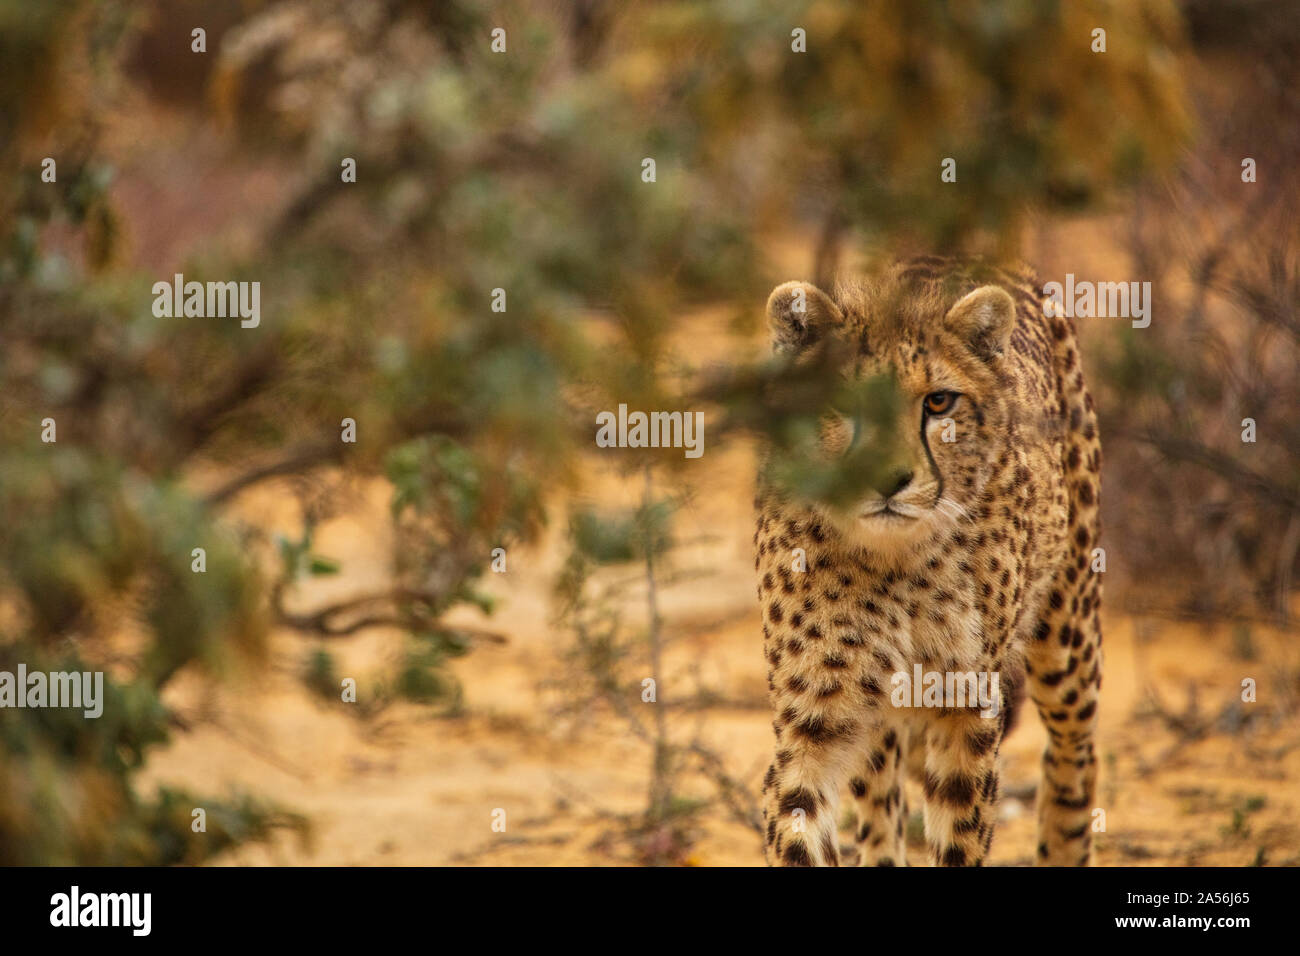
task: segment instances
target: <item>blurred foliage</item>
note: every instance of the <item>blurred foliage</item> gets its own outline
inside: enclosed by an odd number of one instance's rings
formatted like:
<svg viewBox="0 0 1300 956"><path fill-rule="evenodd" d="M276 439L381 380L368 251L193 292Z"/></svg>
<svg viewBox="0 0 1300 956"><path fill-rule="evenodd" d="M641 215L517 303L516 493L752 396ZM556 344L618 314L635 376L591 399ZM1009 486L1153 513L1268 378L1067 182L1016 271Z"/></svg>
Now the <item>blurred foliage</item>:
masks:
<svg viewBox="0 0 1300 956"><path fill-rule="evenodd" d="M632 564L653 565L670 554L674 546L670 528L678 504L670 499L647 498L637 508L601 510L577 508L569 515L568 554L553 584L555 626L573 635L573 641L562 653L568 672L560 711L567 714L580 713L596 702L608 703L636 699L638 681L623 673L623 659L644 653L645 633L628 632L614 598L628 589L629 580L605 581L598 574L603 569L620 569Z"/></svg>
<svg viewBox="0 0 1300 956"><path fill-rule="evenodd" d="M683 542L673 534L674 517L688 500L674 496L660 497L654 488L652 466L645 465L642 499L637 507L618 509L577 508L570 513L569 553L554 583L554 626L561 637L556 667L539 683L552 699L549 716L553 730L568 726L575 731L590 724L594 717L612 718L650 751L646 803L640 812L613 816L621 826L600 839L607 850L621 844L631 849L630 861L645 865L690 865L690 849L699 835L696 817L702 810L719 805L739 824L761 832L760 812L753 789L727 773L726 760L702 739L699 720L689 734L683 728L687 714L718 702L717 692L703 684L698 673L669 677L662 658L668 641L660 609L664 589L709 574L707 569L682 567L676 550ZM706 782L712 792L708 798L684 794L690 780ZM632 622L624 612L630 599L645 607L644 618ZM645 675L653 675L653 696L646 696L650 688Z"/></svg>
<svg viewBox="0 0 1300 956"><path fill-rule="evenodd" d="M106 675L99 719L85 719L82 709L0 708L0 861L7 865L141 865L196 864L240 843L268 840L274 831L289 830L306 839L310 832L304 818L243 794L216 800L164 786L150 800L139 797L129 785L130 776L144 765L148 748L164 743L169 735L169 715L148 678L121 683ZM53 654L29 643L0 640L0 671L15 673L21 662L31 671L83 672L94 669L74 653ZM204 809L203 832L195 832L193 810Z"/></svg>
<svg viewBox="0 0 1300 956"><path fill-rule="evenodd" d="M769 222L788 222L793 212L817 209L823 224L823 250L832 260L816 265L819 282L830 275L840 234L848 230L896 255L900 244L936 251L959 251L980 244L1014 255L1022 218L1033 207L1080 209L1174 158L1188 129L1179 70L1180 22L1173 4L1165 2L1095 2L888 0L864 4L851 0L794 2L656 4L648 24L628 22L628 29L647 34L650 51L624 62L618 73L647 93L659 93L658 78L674 76L670 98L661 94L655 106L674 105L706 122L712 150L730 147L732 163L772 166L748 171L747 179L760 179ZM788 56L793 28L806 30L807 53ZM955 159L958 186L940 181L940 162ZM1092 30L1106 29L1106 53L1092 52Z"/></svg>
<svg viewBox="0 0 1300 956"><path fill-rule="evenodd" d="M1093 376L1108 466L1103 504L1107 540L1121 567L1112 592L1137 609L1197 617L1269 618L1287 623L1300 559L1300 319L1300 250L1294 225L1300 216L1300 91L1291 79L1300 49L1300 10L1233 0L1211 3L1187 3L1190 32L1208 67L1188 74L1198 134L1195 150L1168 176L1140 187L1121 229L1133 275L1151 283L1155 298L1150 328L1119 327L1101 343ZM1258 182L1242 182L1243 155L1255 160ZM1247 418L1254 422L1254 441L1244 441Z"/></svg>
<svg viewBox="0 0 1300 956"><path fill-rule="evenodd" d="M1099 201L1172 155L1183 132L1177 15L1160 0L1102 3L711 0L633 4L383 0L217 0L205 5L208 53L190 54L191 10L159 0L0 0L0 154L10 172L0 184L0 503L0 614L7 657L75 652L93 667L111 661L139 704L61 741L41 730L48 713L3 714L9 747L0 790L0 860L193 860L265 831L278 818L241 802L199 852L170 792L150 803L133 796L131 777L165 724L161 695L174 674L192 665L218 676L259 661L269 626L292 627L313 640L304 680L336 702L339 678L325 643L376 625L404 630L408 643L392 673L375 677L368 706L400 697L454 704L457 690L441 664L470 645L440 619L461 604L491 609L475 585L494 549L538 534L547 492L576 476L574 451L592 440L591 408L680 408L690 368L667 347L689 304L724 300L753 318L772 281L759 254L760 237L809 228L821 237L816 271L829 270L852 237L874 248L1008 248L1027 209ZM117 184L126 143L170 122L187 132L142 161L160 181L211 156L264 202L239 227L186 236L180 252L138 256L130 237L153 211ZM709 439L746 429L799 449L828 404L856 401L825 368L772 361L725 370L685 405L719 407L726 421ZM352 476L387 478L392 490L391 588L306 612L292 601L299 581L347 568L347 556L315 552L312 528L357 505ZM170 274L262 283L262 324L153 317L149 289ZM299 498L303 531L276 544L229 508L244 491L278 479ZM611 528L574 520L578 562L655 553L646 521ZM26 825L36 797L18 782L40 776L69 809L39 831ZM834 496L862 474L786 475ZM86 834L120 832L135 854L89 846ZM944 156L957 159L959 189L938 180ZM1107 24L1108 53L1092 55L1090 30ZM40 181L43 157L58 158L58 183ZM138 741L138 757L120 762L115 740ZM807 29L808 53L790 53L793 28ZM490 52L493 27L506 28L508 53ZM192 548L207 548L206 574L190 571ZM58 443L39 441L44 418L57 421ZM340 181L342 158L356 159L356 183ZM357 443L339 441L342 419L356 421ZM642 181L643 159L655 159L655 182ZM493 289L506 290L506 311L493 311Z"/></svg>
<svg viewBox="0 0 1300 956"><path fill-rule="evenodd" d="M789 413L773 416L769 450L764 462L763 478L783 494L835 507L850 507L861 500L866 489L883 487L901 448L898 387L888 376L878 375L856 380L825 377L839 386L829 397L830 414L854 423L852 441L832 458L822 448L820 423L810 416Z"/></svg>

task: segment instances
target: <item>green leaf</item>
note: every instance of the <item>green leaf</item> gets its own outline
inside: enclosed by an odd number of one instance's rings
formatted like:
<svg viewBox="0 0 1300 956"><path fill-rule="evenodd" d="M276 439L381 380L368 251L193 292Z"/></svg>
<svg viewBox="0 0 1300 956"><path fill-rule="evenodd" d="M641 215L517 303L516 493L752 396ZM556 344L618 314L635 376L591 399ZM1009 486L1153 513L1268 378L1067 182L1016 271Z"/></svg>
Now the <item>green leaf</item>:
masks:
<svg viewBox="0 0 1300 956"><path fill-rule="evenodd" d="M312 555L308 567L309 573L315 576L331 575L339 573L342 565L337 561L330 558L318 555Z"/></svg>

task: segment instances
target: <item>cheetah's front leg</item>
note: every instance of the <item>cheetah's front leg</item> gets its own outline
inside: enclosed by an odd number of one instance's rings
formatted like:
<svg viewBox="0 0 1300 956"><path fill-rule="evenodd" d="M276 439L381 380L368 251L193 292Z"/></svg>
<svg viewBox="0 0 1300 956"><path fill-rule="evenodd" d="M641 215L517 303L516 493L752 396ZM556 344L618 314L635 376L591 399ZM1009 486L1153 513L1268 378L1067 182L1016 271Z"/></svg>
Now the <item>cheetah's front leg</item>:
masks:
<svg viewBox="0 0 1300 956"><path fill-rule="evenodd" d="M953 715L938 718L927 728L924 791L926 799L925 828L933 865L943 866L981 865L990 846L995 822L998 790L997 757L1005 722L999 717L980 717L977 712L959 712Z"/></svg>
<svg viewBox="0 0 1300 956"><path fill-rule="evenodd" d="M780 717L775 726L777 735L775 759L766 774L763 785L766 858L769 864L783 866L839 866L837 822L838 789L842 782L842 768L847 759L852 740L846 732L826 725L821 719L814 717L788 722L783 726Z"/></svg>
<svg viewBox="0 0 1300 956"><path fill-rule="evenodd" d="M905 825L907 815L904 785L904 743L906 732L893 727L881 727L871 734L866 744L860 772L850 779L850 788L855 800L857 816L854 838L859 850L859 866L906 866Z"/></svg>
<svg viewBox="0 0 1300 956"><path fill-rule="evenodd" d="M1037 862L1041 865L1085 866L1089 863L1095 803L1097 767L1094 745L1101 675L1100 624L1095 608L1095 580L1091 581L1094 590L1084 593L1092 612L1089 616L1069 615L1070 605L1064 606L1055 618L1045 618L1026 654L1029 673L1029 689L1049 736L1042 760L1042 776L1037 797L1038 839Z"/></svg>

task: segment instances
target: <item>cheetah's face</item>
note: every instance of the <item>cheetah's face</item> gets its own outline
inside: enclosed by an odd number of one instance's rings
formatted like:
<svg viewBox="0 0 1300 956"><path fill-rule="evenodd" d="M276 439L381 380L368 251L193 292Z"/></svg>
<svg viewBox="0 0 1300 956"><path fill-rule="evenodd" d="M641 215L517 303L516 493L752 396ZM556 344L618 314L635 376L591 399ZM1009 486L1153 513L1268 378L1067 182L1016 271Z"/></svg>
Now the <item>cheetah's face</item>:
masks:
<svg viewBox="0 0 1300 956"><path fill-rule="evenodd" d="M893 296L866 303L848 316L825 293L806 283L786 283L772 292L768 312L778 350L798 352L831 335L848 346L841 371L852 393L868 398L829 410L822 426L822 451L863 468L865 489L851 500L821 509L847 542L880 553L903 553L920 546L977 509L987 477L1005 442L1006 387L1001 375L1001 355L1014 320L1014 304L1007 292L995 286L980 287L946 309L947 303L922 302L904 310Z"/></svg>

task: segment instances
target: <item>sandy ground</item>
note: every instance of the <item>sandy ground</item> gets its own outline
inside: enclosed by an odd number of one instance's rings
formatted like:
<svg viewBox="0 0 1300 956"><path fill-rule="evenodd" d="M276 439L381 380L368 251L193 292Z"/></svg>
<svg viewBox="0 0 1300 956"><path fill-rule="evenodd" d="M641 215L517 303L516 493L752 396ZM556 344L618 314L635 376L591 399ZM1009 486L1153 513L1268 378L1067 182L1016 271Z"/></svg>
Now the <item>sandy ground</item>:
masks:
<svg viewBox="0 0 1300 956"><path fill-rule="evenodd" d="M460 619L508 634L507 645L484 644L451 665L465 695L457 716L438 716L434 709L401 703L368 720L349 705L324 703L303 690L294 675L313 643L289 632L274 635L269 668L213 689L181 682L173 701L182 712L205 718L151 761L144 788L166 781L217 794L238 788L303 812L313 824L310 846L286 837L269 846L248 845L219 858L226 864L343 864L619 865L639 862L667 836L638 833L632 824L646 804L652 753L610 709L589 707L578 720L555 716L556 692L541 685L563 675L560 652L568 637L550 624L549 590L560 552L557 530L533 548L512 550L505 574L489 575L485 585L501 602L491 619L466 611ZM1105 831L1097 833L1095 859L1100 865L1300 865L1300 717L1300 651L1282 635L1256 626L1248 641L1229 625L1211 629L1110 615L1106 616L1099 804L1105 811ZM678 743L697 738L721 758L725 772L756 794L772 748L752 573L750 499L752 454L738 447L710 457L710 481L678 516L673 568L684 579L661 590L667 648L660 686L664 701L709 695L712 706L669 709L668 729ZM688 773L676 782L679 795L702 804L681 819L687 838L670 846L669 861L697 865L760 865L759 836L727 810L710 780ZM1003 747L1003 798L992 863L1028 865L1034 845L1032 802L1044 734L1030 707ZM298 597L309 605L379 584L386 544L381 530L386 490L379 483L369 489L365 514L323 527L317 550L346 558L344 575L312 584ZM343 675L356 675L361 689L400 643L400 634L373 631L333 645ZM634 501L640 486L592 463L600 498ZM243 516L275 524L286 499L270 487L242 505ZM1241 680L1257 681L1257 703L1240 703ZM643 615L643 595L627 594L629 623ZM491 827L497 810L505 810L505 832ZM913 865L925 862L920 844L910 851ZM914 813L921 804L915 788L908 798Z"/></svg>

